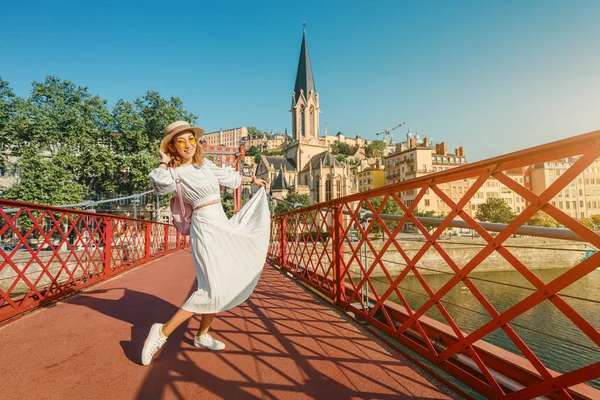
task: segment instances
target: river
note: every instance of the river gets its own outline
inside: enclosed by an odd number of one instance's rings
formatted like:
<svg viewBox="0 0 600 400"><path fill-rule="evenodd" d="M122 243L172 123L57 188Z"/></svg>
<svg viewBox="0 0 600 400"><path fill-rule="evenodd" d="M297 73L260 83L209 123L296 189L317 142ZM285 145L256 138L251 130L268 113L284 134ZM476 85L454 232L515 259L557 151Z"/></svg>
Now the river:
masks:
<svg viewBox="0 0 600 400"><path fill-rule="evenodd" d="M563 373L600 361L600 349L558 309L549 301L545 301L510 322L513 329L544 364L548 368ZM469 276L473 282L499 312L503 312L533 292L524 288L534 289L518 272L514 271L482 272L472 272ZM600 270L596 270L560 292L566 302L596 329L600 329ZM462 331L470 333L492 319L483 307L464 284L460 282L441 301ZM419 281L413 276L407 276L401 284L402 292L413 310L417 309L429 299ZM520 355L520 351L500 328L483 338L488 342ZM452 276L447 274L425 275L428 285L435 291L442 287ZM533 270L546 284L569 269ZM389 285L385 278L375 278L373 283L378 293L383 293ZM436 307L427 311L426 316L447 323ZM600 378L587 383L600 390ZM390 300L400 303L395 293ZM566 297L571 296L588 300Z"/></svg>

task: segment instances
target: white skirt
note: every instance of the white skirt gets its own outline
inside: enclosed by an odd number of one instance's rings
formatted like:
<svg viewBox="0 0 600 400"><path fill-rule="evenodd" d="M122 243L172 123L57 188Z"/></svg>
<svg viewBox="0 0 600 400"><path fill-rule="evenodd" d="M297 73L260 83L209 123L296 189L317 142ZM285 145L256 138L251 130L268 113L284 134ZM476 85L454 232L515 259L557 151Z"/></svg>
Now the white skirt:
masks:
<svg viewBox="0 0 600 400"><path fill-rule="evenodd" d="M190 242L199 289L193 293L182 306L183 309L194 313L207 314L221 312L237 306L247 300L257 284L265 263L270 237L270 218L266 190L262 188L229 220L220 203L206 206L194 211L190 235Z"/></svg>

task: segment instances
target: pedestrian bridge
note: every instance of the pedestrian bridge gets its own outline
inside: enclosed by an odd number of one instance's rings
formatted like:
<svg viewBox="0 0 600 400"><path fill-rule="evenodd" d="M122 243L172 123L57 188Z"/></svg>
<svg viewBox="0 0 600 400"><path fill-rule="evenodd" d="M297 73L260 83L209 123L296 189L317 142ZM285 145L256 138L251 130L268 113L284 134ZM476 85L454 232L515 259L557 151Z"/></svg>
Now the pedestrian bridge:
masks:
<svg viewBox="0 0 600 400"><path fill-rule="evenodd" d="M600 195L600 130L569 139L424 176L274 216L267 265L255 294L243 305L219 316L213 332L229 346L224 352L214 353L192 347L192 336L200 321L194 319L176 331L149 367L140 366L141 345L152 322L167 320L194 288L195 278L185 239L170 226L146 221L0 200L0 296L0 353L10 385L0 385L0 398L189 398L203 396L210 398L437 398L441 397L600 399L600 253L600 237L592 224L570 210L600 208L595 196ZM478 222L473 211L487 198L511 199L516 214L507 224ZM561 170L542 189L527 182L536 167ZM423 214L420 210L436 198L445 215ZM559 227L539 227L540 217L551 218Z"/></svg>

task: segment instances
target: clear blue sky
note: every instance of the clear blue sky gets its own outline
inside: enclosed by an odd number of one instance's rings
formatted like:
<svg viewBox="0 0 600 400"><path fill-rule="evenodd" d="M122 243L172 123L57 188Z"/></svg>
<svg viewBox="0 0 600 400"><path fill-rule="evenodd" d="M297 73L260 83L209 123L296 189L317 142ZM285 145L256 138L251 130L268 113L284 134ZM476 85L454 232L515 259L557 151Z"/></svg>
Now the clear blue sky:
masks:
<svg viewBox="0 0 600 400"><path fill-rule="evenodd" d="M0 38L0 76L9 82L18 95L27 96L32 81L40 81L48 74L73 81L114 104L120 98L132 100L151 88L166 96L178 96L185 102L186 108L199 116L199 124L209 131L244 125L275 132L291 128L290 105L302 34L302 22L306 20L308 44L321 105L321 132L326 121L330 132L375 139L375 133L404 121L411 130L438 142L445 140L451 149L463 145L470 162L594 130L600 127L600 1L511 0L439 1L306 1L300 2L260 1L129 2L104 1L88 2L13 1L2 4L2 34ZM405 137L406 128L396 129L396 138Z"/></svg>

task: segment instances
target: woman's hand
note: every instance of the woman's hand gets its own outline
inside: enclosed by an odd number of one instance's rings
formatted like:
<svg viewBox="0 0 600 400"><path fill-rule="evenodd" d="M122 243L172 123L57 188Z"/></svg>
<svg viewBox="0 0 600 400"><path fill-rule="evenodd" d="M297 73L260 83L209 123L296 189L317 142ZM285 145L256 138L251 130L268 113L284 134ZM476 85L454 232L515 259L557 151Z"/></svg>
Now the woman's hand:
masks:
<svg viewBox="0 0 600 400"><path fill-rule="evenodd" d="M254 178L252 182L255 185L260 188L261 187L266 187L267 183L266 181L260 178Z"/></svg>
<svg viewBox="0 0 600 400"><path fill-rule="evenodd" d="M161 150L159 148L159 153L161 161L167 164L169 163L170 159L170 157L165 153Z"/></svg>

